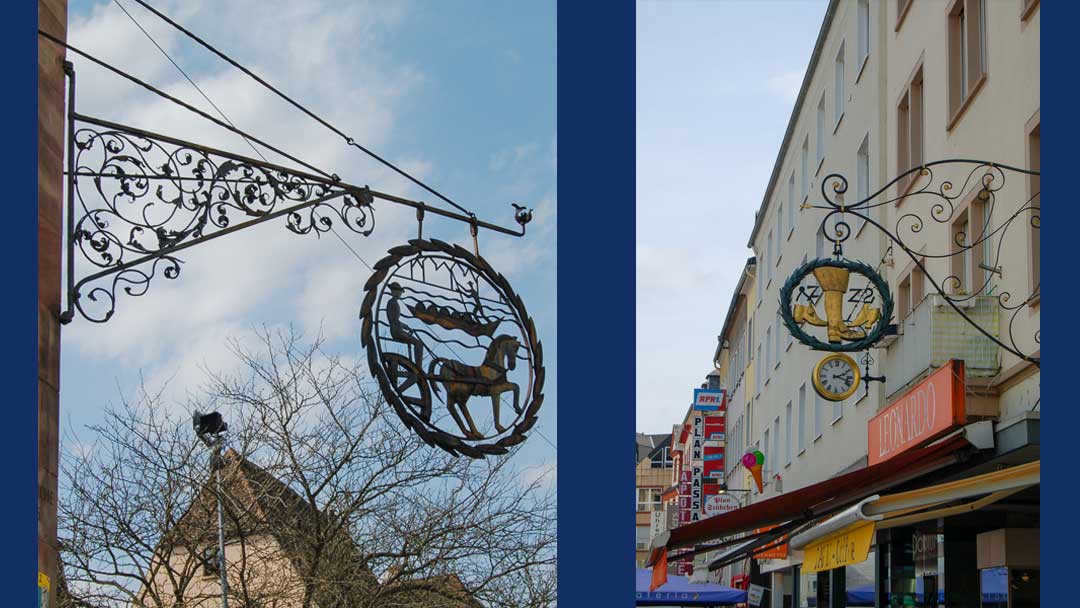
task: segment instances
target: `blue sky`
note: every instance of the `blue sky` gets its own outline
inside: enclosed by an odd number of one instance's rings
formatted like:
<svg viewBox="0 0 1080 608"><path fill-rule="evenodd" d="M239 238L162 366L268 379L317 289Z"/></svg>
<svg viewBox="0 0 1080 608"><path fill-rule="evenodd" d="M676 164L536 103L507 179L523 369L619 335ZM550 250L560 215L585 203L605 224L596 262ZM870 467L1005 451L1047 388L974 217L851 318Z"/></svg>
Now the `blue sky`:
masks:
<svg viewBox="0 0 1080 608"><path fill-rule="evenodd" d="M370 148L402 166L484 219L513 227L513 202L537 209L525 240L481 232L480 252L513 283L537 323L547 360L546 399L538 424L516 458L522 468L554 478L556 434L555 236L556 108L555 10L553 4L437 1L281 3L238 0L227 3L169 0L153 4ZM185 251L183 271L177 281L156 280L143 298L120 298L114 318L101 326L77 317L63 334L61 404L63 434L89 440L84 427L99 420L103 406L133 392L141 378L153 389L167 384L166 397L182 412L185 394L197 391L203 376L200 366L227 371L234 362L225 349L225 336L244 337L255 324L292 324L312 334L321 326L335 352L361 358L358 312L368 271L332 234L320 239L290 234L281 222L270 222ZM438 200L380 166L187 39L130 0L119 0L239 127L351 182L433 204ZM243 140L74 56L78 76L77 107L82 113L253 156ZM213 114L210 107L112 1L71 1L69 42ZM413 211L384 205L376 208L376 232L367 238L340 232L370 265L390 247L416 236ZM424 236L465 244L471 242L466 225L428 217Z"/></svg>
<svg viewBox="0 0 1080 608"><path fill-rule="evenodd" d="M826 0L690 2L665 0L637 2L637 217L637 431L655 433L669 432L687 411L694 387L699 386L708 371L732 292L746 259L753 255L746 245L827 5Z"/></svg>

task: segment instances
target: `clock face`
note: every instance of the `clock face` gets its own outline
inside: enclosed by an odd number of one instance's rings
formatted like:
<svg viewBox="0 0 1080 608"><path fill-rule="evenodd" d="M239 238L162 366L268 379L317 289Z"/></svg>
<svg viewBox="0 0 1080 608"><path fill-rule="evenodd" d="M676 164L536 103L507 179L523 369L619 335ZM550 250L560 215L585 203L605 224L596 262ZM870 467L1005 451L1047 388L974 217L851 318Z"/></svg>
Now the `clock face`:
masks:
<svg viewBox="0 0 1080 608"><path fill-rule="evenodd" d="M854 362L850 358L842 356L831 356L826 358L815 368L815 386L824 397L838 401L848 397L853 392L859 380L859 374Z"/></svg>

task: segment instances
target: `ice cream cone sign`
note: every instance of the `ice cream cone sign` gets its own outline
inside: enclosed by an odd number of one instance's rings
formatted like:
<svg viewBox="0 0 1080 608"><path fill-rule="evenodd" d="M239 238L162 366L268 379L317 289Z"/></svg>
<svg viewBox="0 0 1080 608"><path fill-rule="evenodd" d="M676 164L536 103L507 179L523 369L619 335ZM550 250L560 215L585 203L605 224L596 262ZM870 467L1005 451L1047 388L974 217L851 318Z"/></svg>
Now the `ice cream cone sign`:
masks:
<svg viewBox="0 0 1080 608"><path fill-rule="evenodd" d="M742 459L743 466L749 470L753 477L759 493L763 493L763 480L762 473L764 461L764 454L758 450L745 453Z"/></svg>

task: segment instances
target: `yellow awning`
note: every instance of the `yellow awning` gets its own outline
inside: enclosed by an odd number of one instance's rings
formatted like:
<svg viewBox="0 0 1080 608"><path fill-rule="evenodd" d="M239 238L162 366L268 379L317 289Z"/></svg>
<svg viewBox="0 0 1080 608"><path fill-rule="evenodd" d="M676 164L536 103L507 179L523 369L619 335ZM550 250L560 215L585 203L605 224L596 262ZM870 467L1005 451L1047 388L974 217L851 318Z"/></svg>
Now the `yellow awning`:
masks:
<svg viewBox="0 0 1080 608"><path fill-rule="evenodd" d="M875 521L866 521L857 523L826 536L807 545L804 549L804 556L802 568L804 572L811 573L861 563L867 559L875 528Z"/></svg>

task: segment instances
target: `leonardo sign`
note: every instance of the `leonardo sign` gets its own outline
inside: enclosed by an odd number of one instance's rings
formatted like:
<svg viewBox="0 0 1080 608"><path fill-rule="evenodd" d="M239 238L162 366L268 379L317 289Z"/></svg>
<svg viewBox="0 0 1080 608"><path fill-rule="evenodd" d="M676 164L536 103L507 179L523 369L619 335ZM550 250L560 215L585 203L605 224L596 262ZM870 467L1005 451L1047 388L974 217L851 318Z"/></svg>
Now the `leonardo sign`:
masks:
<svg viewBox="0 0 1080 608"><path fill-rule="evenodd" d="M935 372L906 393L890 406L877 414L868 424L868 465L875 465L908 450L922 445L965 423L964 361L951 360L948 364Z"/></svg>

